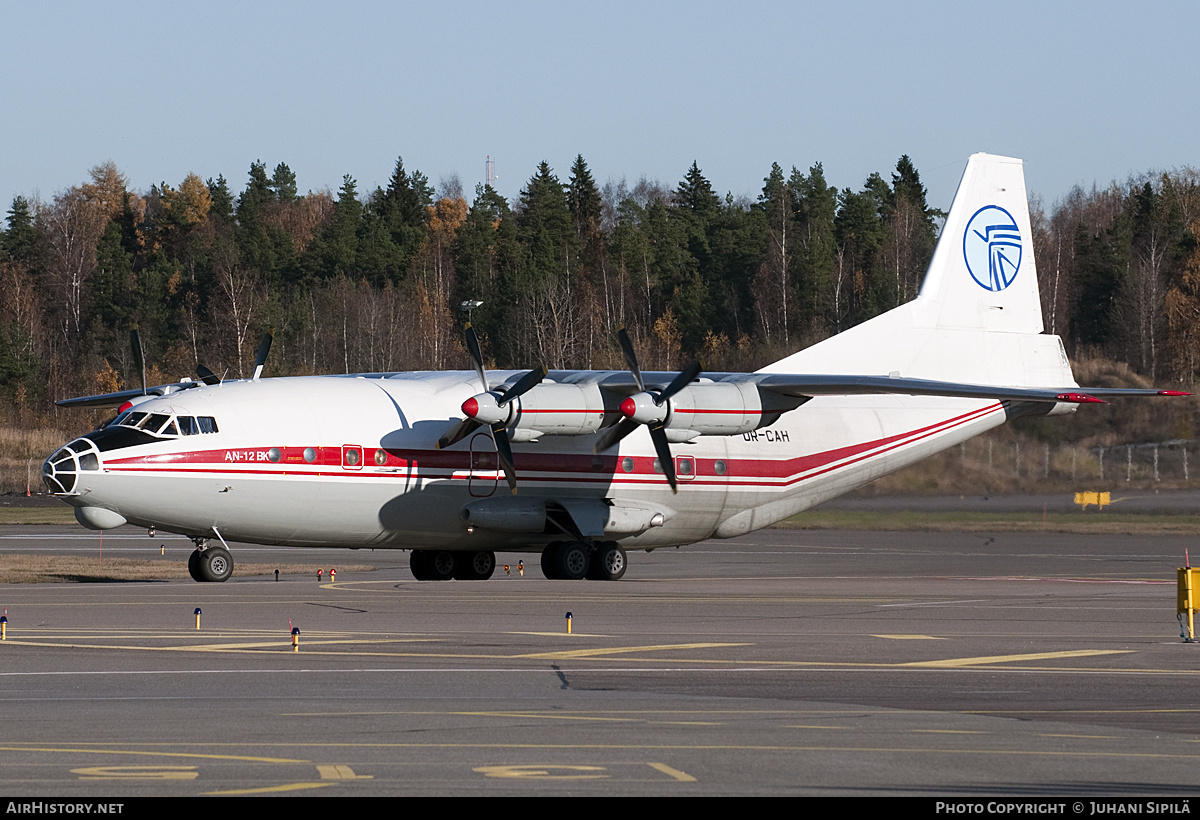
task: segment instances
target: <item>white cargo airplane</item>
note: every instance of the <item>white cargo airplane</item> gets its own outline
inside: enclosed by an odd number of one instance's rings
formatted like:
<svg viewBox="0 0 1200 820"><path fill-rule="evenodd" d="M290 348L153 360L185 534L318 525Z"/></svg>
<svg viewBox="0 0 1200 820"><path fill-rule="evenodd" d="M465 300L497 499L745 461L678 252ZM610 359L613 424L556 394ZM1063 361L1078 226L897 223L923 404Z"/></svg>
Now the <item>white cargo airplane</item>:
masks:
<svg viewBox="0 0 1200 820"><path fill-rule="evenodd" d="M753 373L641 373L627 336L619 334L629 371L485 372L473 332L466 336L476 371L405 373L259 379L269 340L265 338L253 379L223 382L201 367L202 380L59 402L65 405L122 405L115 420L57 450L42 467L46 487L72 505L82 526L103 530L128 523L188 535L197 544L188 566L195 580L224 581L234 568L226 540L276 545L407 549L416 579L487 579L495 568L495 552L538 553L548 579L619 579L626 571L626 552L738 536L778 522L1022 415L1055 415L1113 396L1182 395L1174 391L1078 388L1060 339L1043 331L1022 163L1015 159L978 154L971 156L917 299Z"/></svg>

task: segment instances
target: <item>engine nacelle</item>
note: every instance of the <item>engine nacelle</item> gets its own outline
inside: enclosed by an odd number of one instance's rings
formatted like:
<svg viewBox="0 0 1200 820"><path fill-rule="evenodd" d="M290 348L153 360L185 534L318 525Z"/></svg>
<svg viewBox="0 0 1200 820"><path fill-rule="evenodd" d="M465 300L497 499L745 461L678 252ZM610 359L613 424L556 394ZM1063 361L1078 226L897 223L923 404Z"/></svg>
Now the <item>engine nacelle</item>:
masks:
<svg viewBox="0 0 1200 820"><path fill-rule="evenodd" d="M697 435L733 435L749 432L770 421L764 421L764 410L758 388L750 382L702 382L688 385L669 399L668 407L654 407L647 394L638 394L627 399L621 406L621 411L630 418L643 423L661 419L669 440L680 441L693 438ZM627 407L634 412L626 412Z"/></svg>
<svg viewBox="0 0 1200 820"><path fill-rule="evenodd" d="M604 398L598 384L560 384L545 382L529 390L516 401L517 407L509 426L511 441L529 441L544 435L585 435L598 431L605 417Z"/></svg>

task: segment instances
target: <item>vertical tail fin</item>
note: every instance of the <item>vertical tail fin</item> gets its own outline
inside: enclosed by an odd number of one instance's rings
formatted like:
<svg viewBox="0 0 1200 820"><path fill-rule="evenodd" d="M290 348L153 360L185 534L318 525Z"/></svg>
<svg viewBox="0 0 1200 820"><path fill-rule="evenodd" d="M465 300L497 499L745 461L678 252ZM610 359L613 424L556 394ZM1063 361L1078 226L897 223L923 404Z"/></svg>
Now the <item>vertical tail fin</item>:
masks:
<svg viewBox="0 0 1200 820"><path fill-rule="evenodd" d="M1022 160L979 153L970 157L917 299L768 366L761 373L890 374L969 383L1015 386L1067 386L1075 384L1059 338L1042 334L1043 326Z"/></svg>
<svg viewBox="0 0 1200 820"><path fill-rule="evenodd" d="M1043 325L1032 244L1032 237L1022 160L979 153L970 157L914 308L914 323L931 327L974 329L1041 334Z"/></svg>

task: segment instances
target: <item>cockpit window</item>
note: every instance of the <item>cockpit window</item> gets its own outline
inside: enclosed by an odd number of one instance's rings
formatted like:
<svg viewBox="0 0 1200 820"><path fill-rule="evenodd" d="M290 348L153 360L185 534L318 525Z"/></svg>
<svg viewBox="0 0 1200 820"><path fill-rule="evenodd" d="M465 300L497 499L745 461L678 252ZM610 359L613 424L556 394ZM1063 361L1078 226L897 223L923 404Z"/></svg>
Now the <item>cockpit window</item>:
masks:
<svg viewBox="0 0 1200 820"><path fill-rule="evenodd" d="M119 415L105 427L115 427L119 426L136 428L153 435L166 437L199 435L218 432L218 426L214 417L208 416L174 416L169 414L128 411Z"/></svg>
<svg viewBox="0 0 1200 820"><path fill-rule="evenodd" d="M159 414L155 413L148 416L139 426L145 431L153 434L159 432L166 424L170 420L170 416L165 414Z"/></svg>

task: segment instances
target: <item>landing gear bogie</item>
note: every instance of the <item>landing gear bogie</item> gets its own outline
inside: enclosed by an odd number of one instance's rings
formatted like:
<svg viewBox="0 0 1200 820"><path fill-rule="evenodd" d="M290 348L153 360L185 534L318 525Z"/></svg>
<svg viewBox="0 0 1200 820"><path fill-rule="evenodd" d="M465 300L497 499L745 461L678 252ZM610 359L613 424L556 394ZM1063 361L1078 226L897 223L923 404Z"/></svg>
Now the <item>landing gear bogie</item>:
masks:
<svg viewBox="0 0 1200 820"><path fill-rule="evenodd" d="M472 552L464 551L429 550L414 550L410 555L410 570L417 581L439 581L454 578L460 580L487 580L493 573L496 565L494 553L487 551Z"/></svg>

